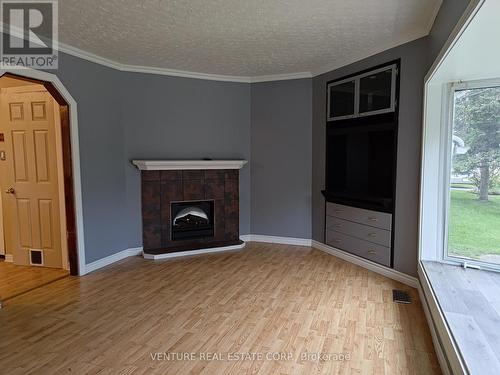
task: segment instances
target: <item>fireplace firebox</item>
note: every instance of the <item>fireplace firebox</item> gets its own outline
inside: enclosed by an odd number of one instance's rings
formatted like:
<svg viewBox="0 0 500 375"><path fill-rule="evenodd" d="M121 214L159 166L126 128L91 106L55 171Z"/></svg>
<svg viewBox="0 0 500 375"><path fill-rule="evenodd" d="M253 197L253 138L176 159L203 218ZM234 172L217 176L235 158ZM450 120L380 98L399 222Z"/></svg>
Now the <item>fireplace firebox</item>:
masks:
<svg viewBox="0 0 500 375"><path fill-rule="evenodd" d="M171 226L172 230L171 237L173 241L213 237L214 235L214 200L206 200L204 201L191 201L171 202Z"/></svg>
<svg viewBox="0 0 500 375"><path fill-rule="evenodd" d="M241 244L239 236L239 173L237 169L215 169L197 170L189 169L187 170L142 170L141 175L143 239L143 251L148 256L152 256L194 250L233 246Z"/></svg>

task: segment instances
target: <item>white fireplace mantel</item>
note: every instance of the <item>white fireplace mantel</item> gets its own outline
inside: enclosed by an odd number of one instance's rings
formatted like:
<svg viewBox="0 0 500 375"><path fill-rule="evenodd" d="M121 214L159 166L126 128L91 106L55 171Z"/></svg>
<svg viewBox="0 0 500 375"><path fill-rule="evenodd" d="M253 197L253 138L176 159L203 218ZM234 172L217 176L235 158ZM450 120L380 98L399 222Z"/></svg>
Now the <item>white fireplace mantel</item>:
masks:
<svg viewBox="0 0 500 375"><path fill-rule="evenodd" d="M132 163L140 170L192 170L215 169L240 169L248 162L245 160L133 160Z"/></svg>

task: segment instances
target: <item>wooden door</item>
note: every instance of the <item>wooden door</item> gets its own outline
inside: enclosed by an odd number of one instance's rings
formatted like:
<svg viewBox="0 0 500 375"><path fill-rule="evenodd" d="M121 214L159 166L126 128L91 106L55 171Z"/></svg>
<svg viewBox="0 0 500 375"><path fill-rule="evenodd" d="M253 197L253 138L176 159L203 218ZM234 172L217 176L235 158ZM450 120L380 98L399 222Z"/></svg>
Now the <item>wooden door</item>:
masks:
<svg viewBox="0 0 500 375"><path fill-rule="evenodd" d="M57 162L53 97L42 87L40 89L23 87L17 88L2 89L0 97L0 131L4 136L4 142L0 144L0 150L5 150L5 160L0 160L0 184L3 201L6 250L12 252L14 264L30 265L30 249L43 251L43 266L49 267L62 268L62 261Z"/></svg>

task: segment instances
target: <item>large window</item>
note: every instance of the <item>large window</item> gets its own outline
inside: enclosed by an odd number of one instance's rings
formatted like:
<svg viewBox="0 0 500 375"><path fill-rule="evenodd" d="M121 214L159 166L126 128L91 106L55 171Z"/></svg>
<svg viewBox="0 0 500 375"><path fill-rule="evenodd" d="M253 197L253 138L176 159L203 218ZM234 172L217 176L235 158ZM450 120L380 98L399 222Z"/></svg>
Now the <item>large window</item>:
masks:
<svg viewBox="0 0 500 375"><path fill-rule="evenodd" d="M445 257L451 260L471 260L478 263L495 267L500 266L500 86L483 86L472 88L455 88L452 99L453 109L451 141L451 163L447 228L447 247Z"/></svg>

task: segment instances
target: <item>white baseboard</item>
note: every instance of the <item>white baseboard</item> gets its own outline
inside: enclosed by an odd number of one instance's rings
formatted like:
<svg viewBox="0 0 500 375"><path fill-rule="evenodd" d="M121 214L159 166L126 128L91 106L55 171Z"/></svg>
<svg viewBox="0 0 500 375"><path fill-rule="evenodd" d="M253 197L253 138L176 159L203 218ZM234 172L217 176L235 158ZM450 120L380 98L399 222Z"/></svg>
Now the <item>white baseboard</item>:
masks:
<svg viewBox="0 0 500 375"><path fill-rule="evenodd" d="M327 245L318 241L312 240L312 247L330 254L349 262L355 264L372 271L397 281L414 288L418 288L419 284L418 279L393 269L381 265L376 263L335 248Z"/></svg>
<svg viewBox="0 0 500 375"><path fill-rule="evenodd" d="M13 261L13 255L11 254L5 254L5 262L7 262L12 263Z"/></svg>
<svg viewBox="0 0 500 375"><path fill-rule="evenodd" d="M398 271L378 264L327 245L318 241L303 238L285 237L251 234L239 236L243 241L252 242L252 241L257 242L274 243L304 246L310 246L362 267L370 270L397 281L414 288L418 288L419 284L418 279Z"/></svg>
<svg viewBox="0 0 500 375"><path fill-rule="evenodd" d="M196 255L204 254L221 252L239 250L245 247L245 243L242 244L229 246L201 249L170 253L158 254L151 254L143 253L144 260L145 259L155 260L166 259Z"/></svg>
<svg viewBox="0 0 500 375"><path fill-rule="evenodd" d="M249 235L244 235L239 237L244 241L249 242L254 242L275 243L292 245L305 246L311 246L312 242L311 239L300 238L288 237L270 236L266 235L261 235L251 234Z"/></svg>
<svg viewBox="0 0 500 375"><path fill-rule="evenodd" d="M245 242L257 242L274 243L303 246L311 246L317 249L385 276L415 288L419 287L418 279L395 270L381 265L332 247L320 242L311 239L250 234L239 236ZM138 248L127 249L120 252L101 259L86 265L84 274L91 272L131 256L136 256L143 253L142 246ZM149 254L144 254L144 258L156 260L192 255L204 254L217 252L237 250L243 248L245 244L231 246L194 250L182 252L153 255Z"/></svg>
<svg viewBox="0 0 500 375"><path fill-rule="evenodd" d="M94 271L131 256L137 256L141 254L143 250L141 246L136 248L132 248L121 251L117 253L98 260L94 262L85 265L85 268L83 274L81 271L80 276Z"/></svg>

